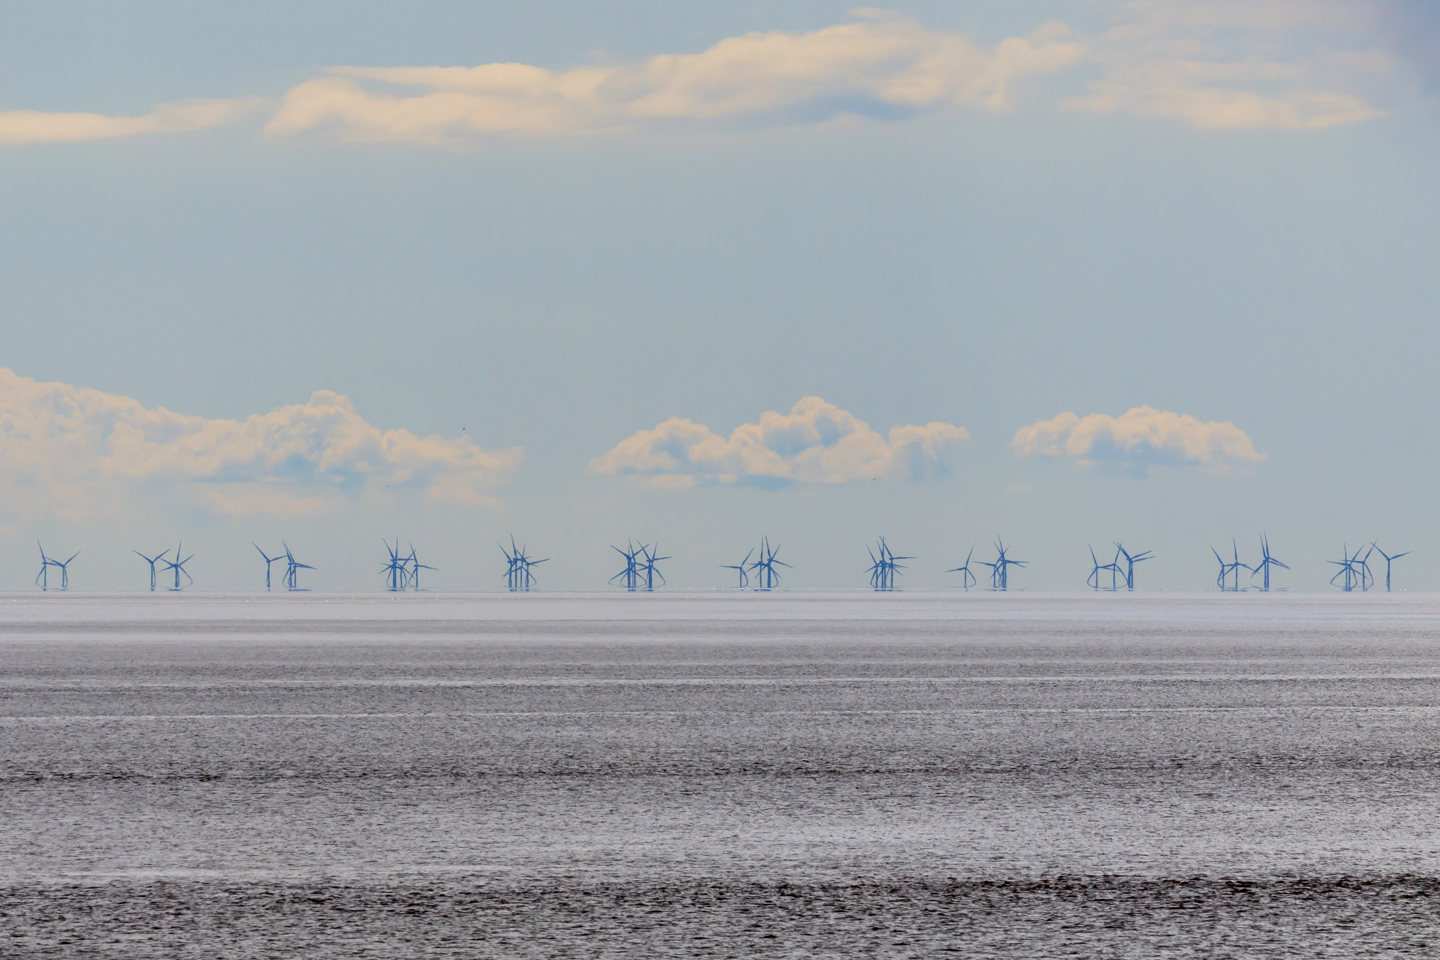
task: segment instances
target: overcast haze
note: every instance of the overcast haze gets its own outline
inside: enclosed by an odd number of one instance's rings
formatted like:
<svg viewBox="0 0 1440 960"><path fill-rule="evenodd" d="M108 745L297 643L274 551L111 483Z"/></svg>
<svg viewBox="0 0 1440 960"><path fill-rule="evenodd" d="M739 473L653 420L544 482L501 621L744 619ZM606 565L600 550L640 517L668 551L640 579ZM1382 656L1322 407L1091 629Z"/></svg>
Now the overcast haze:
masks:
<svg viewBox="0 0 1440 960"><path fill-rule="evenodd" d="M862 587L874 537L915 556L905 586L946 586L944 571L1000 534L1030 566L1011 581L1028 589L1082 589L1089 553L1116 539L1159 555L1138 574L1142 588L1206 589L1216 572L1208 549L1238 537L1244 561L1267 531L1287 588L1323 589L1342 542L1416 551L1395 568L1397 588L1440 587L1440 526L1434 513L1440 136L1435 88L1436 22L1428 4L1368 2L913 3L885 13L820 2L707 4L258 3L218 10L177 3L8 5L0 50L0 287L5 291L0 383L0 590L31 589L37 539L68 557L76 589L139 589L148 578L131 549L158 551L184 538L199 589L252 590L264 582L252 543L293 546L318 589L381 590L382 535L413 541L440 590L498 589L504 564L493 543L511 533L551 561L537 570L546 589L598 589L617 568L610 543L659 539L672 587L715 588L763 533L782 543L789 587Z"/></svg>

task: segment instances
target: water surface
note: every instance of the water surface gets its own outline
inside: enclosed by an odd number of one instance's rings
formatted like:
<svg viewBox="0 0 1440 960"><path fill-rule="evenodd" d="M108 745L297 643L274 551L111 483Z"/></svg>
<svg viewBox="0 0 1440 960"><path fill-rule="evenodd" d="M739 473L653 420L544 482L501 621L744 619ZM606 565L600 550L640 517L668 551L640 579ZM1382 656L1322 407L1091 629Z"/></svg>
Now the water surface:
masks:
<svg viewBox="0 0 1440 960"><path fill-rule="evenodd" d="M0 608L0 955L159 957L642 956L1425 956L1440 953L1440 598L1432 596L1007 596L950 594L471 597L3 597Z"/></svg>

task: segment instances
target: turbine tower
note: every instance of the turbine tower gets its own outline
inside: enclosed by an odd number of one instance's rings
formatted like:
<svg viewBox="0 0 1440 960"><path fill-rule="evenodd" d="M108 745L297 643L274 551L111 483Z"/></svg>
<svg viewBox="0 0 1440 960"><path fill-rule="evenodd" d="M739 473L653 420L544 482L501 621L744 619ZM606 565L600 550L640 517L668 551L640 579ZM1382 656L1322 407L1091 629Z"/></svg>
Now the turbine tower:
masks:
<svg viewBox="0 0 1440 960"><path fill-rule="evenodd" d="M133 551L150 565L150 592L156 591L157 580L156 564L164 559L168 553L168 549L153 558L145 556L137 551ZM268 587L268 567L267 569L267 589Z"/></svg>
<svg viewBox="0 0 1440 960"><path fill-rule="evenodd" d="M304 592L304 588L300 588L298 584L298 570L303 569L315 570L313 566L299 563L295 560L291 551L287 544L282 539L282 545L285 549L284 559L288 562L284 579L287 590L291 592ZM268 565L267 567L267 582L268 580Z"/></svg>
<svg viewBox="0 0 1440 960"><path fill-rule="evenodd" d="M183 567L193 558L194 554L181 560L181 544L177 544L176 561L164 560L166 571L174 573L174 587L166 588L172 592L177 592L194 583L193 579ZM183 587L180 582L181 575L185 577L187 582Z"/></svg>
<svg viewBox="0 0 1440 960"><path fill-rule="evenodd" d="M62 591L68 591L68 564L78 556L79 550L67 560L61 561L48 557L43 550L43 545L37 540L42 560L42 565L36 577L36 584L41 587L42 591L48 591L48 570L53 566L60 570L61 583L58 589Z"/></svg>
<svg viewBox="0 0 1440 960"><path fill-rule="evenodd" d="M1409 554L1411 551L1402 552L1395 555L1388 555L1372 541L1372 548L1379 552L1386 562L1386 591L1391 592L1391 566L1393 561Z"/></svg>
<svg viewBox="0 0 1440 960"><path fill-rule="evenodd" d="M1115 565L1118 570L1119 557L1123 555L1126 561L1126 566L1124 577L1127 584L1127 590L1134 591L1134 564L1154 558L1153 553L1146 551L1132 556L1120 543L1116 541L1117 553Z"/></svg>
<svg viewBox="0 0 1440 960"><path fill-rule="evenodd" d="M1271 591L1270 576L1270 568L1274 566L1289 570L1289 566L1275 559L1270 555L1268 545L1268 535L1262 532L1262 560L1251 573L1251 579L1259 572L1263 572L1263 582L1262 591L1267 592Z"/></svg>
<svg viewBox="0 0 1440 960"><path fill-rule="evenodd" d="M762 537L759 558L752 564L750 569L756 576L757 590L772 590L779 584L780 576L774 568L778 565L789 568L791 566L777 559L779 547L771 548L768 542L768 537Z"/></svg>
<svg viewBox="0 0 1440 960"><path fill-rule="evenodd" d="M970 565L973 554L973 546L968 553L966 561L961 567L945 571L948 572L958 572L962 573L962 585L967 591L973 586L977 584L978 580L975 575L970 569Z"/></svg>
<svg viewBox="0 0 1440 960"><path fill-rule="evenodd" d="M981 561L982 565L990 567L992 572L992 590L1003 591L1008 590L1008 566L1014 566L1025 567L1029 562L1009 559L1007 554L1008 548L1003 544L1003 540L998 537L995 543L997 551L997 560L993 563Z"/></svg>
<svg viewBox="0 0 1440 960"><path fill-rule="evenodd" d="M255 547L262 557L266 564L266 572L265 579L267 592L271 590L271 568L274 563L285 559L284 555L278 555L273 558L269 557L258 545L251 542Z"/></svg>
<svg viewBox="0 0 1440 960"><path fill-rule="evenodd" d="M753 547L739 565L721 565L721 569L729 569L737 571L737 589L745 589L749 584L749 580L748 571L750 567L750 559L754 552Z"/></svg>

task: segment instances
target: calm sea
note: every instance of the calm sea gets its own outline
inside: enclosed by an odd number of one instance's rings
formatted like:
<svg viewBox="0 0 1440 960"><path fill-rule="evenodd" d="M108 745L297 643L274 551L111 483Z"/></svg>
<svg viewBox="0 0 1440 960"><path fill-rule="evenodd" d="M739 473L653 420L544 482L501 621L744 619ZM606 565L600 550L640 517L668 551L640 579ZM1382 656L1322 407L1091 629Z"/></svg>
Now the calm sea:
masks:
<svg viewBox="0 0 1440 960"><path fill-rule="evenodd" d="M1105 957L1440 957L1440 597L1423 595L1056 596L900 593L657 596L0 597L0 956L7 957Z"/></svg>

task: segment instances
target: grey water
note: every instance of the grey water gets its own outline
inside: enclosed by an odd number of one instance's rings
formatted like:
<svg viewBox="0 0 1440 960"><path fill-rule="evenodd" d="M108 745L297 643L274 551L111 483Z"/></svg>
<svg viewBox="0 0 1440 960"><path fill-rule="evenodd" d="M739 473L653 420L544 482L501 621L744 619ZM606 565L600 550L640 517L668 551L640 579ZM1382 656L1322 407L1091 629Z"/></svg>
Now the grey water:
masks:
<svg viewBox="0 0 1440 960"><path fill-rule="evenodd" d="M1440 596L990 595L951 593L597 596L0 597L0 956L7 957L1216 957L1440 956Z"/></svg>

